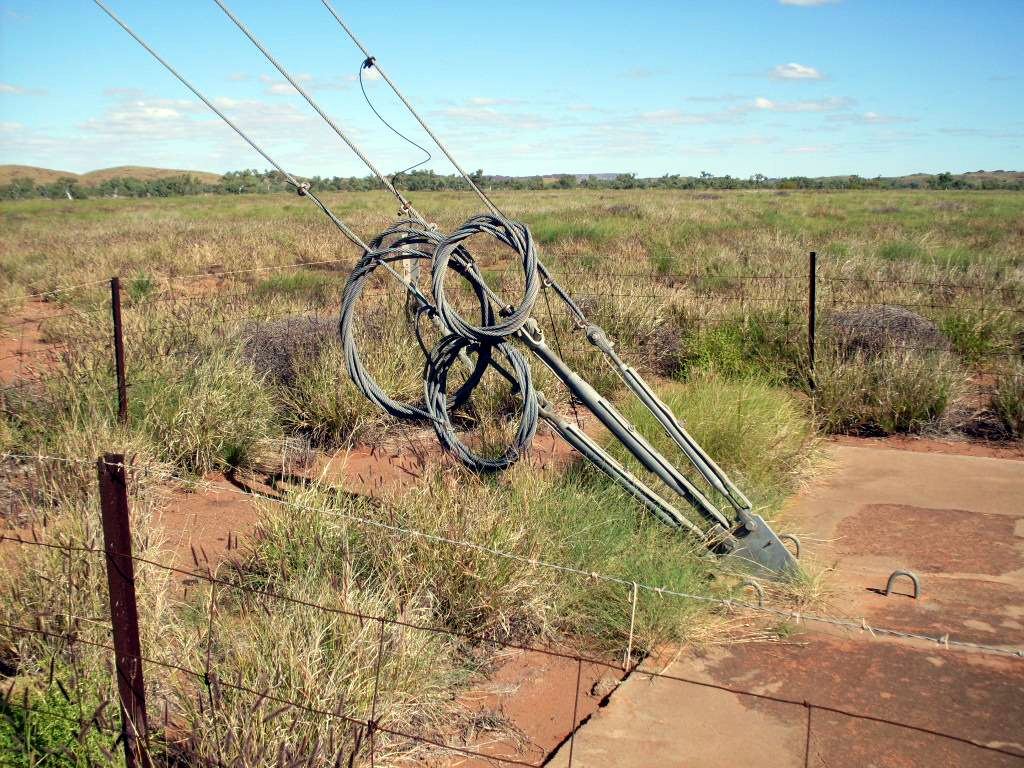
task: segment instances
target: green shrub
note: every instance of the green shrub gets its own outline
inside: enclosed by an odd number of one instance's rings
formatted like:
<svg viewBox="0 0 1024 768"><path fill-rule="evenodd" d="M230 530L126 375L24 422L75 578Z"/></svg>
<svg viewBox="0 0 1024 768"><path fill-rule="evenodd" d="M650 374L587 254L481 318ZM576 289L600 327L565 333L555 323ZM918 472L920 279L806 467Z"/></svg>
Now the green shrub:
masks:
<svg viewBox="0 0 1024 768"><path fill-rule="evenodd" d="M245 466L256 458L257 447L262 439L280 434L271 397L258 374L229 350L220 350L193 364L185 360L182 371L171 365L142 374L134 380L130 400L132 425L150 437L156 459L173 464L187 471L202 474L213 469Z"/></svg>
<svg viewBox="0 0 1024 768"><path fill-rule="evenodd" d="M1019 440L1024 440L1024 365L1018 362L1005 366L997 375L996 391L992 399L992 407L1008 435Z"/></svg>
<svg viewBox="0 0 1024 768"><path fill-rule="evenodd" d="M715 325L704 326L685 318L676 321L684 331L694 327L685 340L681 366L678 372L683 378L689 377L694 371L713 372L728 380L758 378L775 384L801 382L806 365L806 355L799 337L802 332L800 321L782 312L763 311L725 317Z"/></svg>
<svg viewBox="0 0 1024 768"><path fill-rule="evenodd" d="M919 244L908 241L898 241L887 243L878 248L877 253L878 257L887 261L917 261L924 258L925 252Z"/></svg>
<svg viewBox="0 0 1024 768"><path fill-rule="evenodd" d="M804 473L811 467L813 455L812 447L813 423L810 415L797 396L786 390L755 379L728 381L712 373L701 373L685 383L661 387L658 395L686 425L687 430L732 479L759 506L772 506L795 489ZM660 451L682 468L690 467L686 458L665 433L651 414L638 401L632 400L624 408L625 413ZM616 454L625 457L624 449L614 448ZM698 485L708 491L707 484L698 479ZM628 462L637 467L636 462L629 458Z"/></svg>
<svg viewBox="0 0 1024 768"><path fill-rule="evenodd" d="M920 353L909 350L887 350L876 354L862 351L841 354L833 348L818 356L815 375L814 401L821 426L827 433L888 434L903 432L917 432L940 417L962 392L966 381L966 375L951 355L940 353Z"/></svg>
<svg viewBox="0 0 1024 768"><path fill-rule="evenodd" d="M973 363L982 362L1011 351L1015 334L1020 334L1024 339L1024 331L1015 326L1015 319L1011 314L997 310L981 310L957 309L944 317L940 323L940 329L950 340L955 350L965 361Z"/></svg>
<svg viewBox="0 0 1024 768"><path fill-rule="evenodd" d="M140 270L128 285L128 294L132 301L136 303L142 302L152 294L156 287L155 282L150 274L144 270Z"/></svg>

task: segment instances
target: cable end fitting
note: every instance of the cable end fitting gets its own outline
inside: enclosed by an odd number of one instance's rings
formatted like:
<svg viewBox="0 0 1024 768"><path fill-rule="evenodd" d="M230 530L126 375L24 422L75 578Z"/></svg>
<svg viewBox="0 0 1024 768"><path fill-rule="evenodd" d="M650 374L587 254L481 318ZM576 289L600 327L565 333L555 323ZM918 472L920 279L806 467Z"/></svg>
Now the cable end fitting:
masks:
<svg viewBox="0 0 1024 768"><path fill-rule="evenodd" d="M586 325L586 335L591 344L597 347L607 354L613 354L614 343L608 337L602 328L594 324Z"/></svg>

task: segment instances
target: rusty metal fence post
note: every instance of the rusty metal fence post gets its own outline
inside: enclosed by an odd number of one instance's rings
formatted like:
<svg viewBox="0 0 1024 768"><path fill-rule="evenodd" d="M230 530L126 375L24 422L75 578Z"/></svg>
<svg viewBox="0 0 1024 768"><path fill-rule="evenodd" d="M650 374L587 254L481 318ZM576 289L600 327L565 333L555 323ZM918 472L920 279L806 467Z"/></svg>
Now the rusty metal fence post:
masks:
<svg viewBox="0 0 1024 768"><path fill-rule="evenodd" d="M127 767L148 766L149 762L144 745L148 737L145 695L134 572L124 456L116 454L106 454L97 461L108 585L116 671L122 718L122 736Z"/></svg>
<svg viewBox="0 0 1024 768"><path fill-rule="evenodd" d="M124 350L121 304L120 279L116 276L111 279L111 298L116 375L118 402L118 423L122 425L126 424L128 418Z"/></svg>
<svg viewBox="0 0 1024 768"><path fill-rule="evenodd" d="M809 255L808 288L808 332L807 337L809 365L809 382L811 390L815 390L815 342L816 320L816 252L812 251Z"/></svg>

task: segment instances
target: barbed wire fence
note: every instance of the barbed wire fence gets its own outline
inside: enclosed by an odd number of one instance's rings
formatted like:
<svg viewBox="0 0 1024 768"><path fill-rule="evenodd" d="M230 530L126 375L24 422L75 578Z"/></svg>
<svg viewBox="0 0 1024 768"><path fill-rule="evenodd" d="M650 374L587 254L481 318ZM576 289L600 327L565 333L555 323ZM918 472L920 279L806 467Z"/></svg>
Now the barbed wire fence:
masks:
<svg viewBox="0 0 1024 768"><path fill-rule="evenodd" d="M3 298L4 306L36 301L37 314L20 319L10 335L18 341L0 354L0 396L33 393L33 398L46 400L43 384L47 378L63 378L71 385L102 375L109 376L117 397L118 417L123 421L124 400L133 382L125 381L125 354L130 368L140 360L193 356L197 341L229 337L276 319L327 323L337 317L341 283L285 284L243 282L264 275L311 274L313 270L343 270L352 260L335 259L241 270L209 271L165 278L167 289L124 298L122 281L113 277L109 297L82 308L67 299L78 290L96 291L103 281L90 281L63 289ZM622 303L647 304L682 302L687 311L677 322L684 334L720 332L723 321L745 316L768 335L764 342L782 350L801 368L812 387L822 331L831 332L830 317L840 311L885 305L927 314L953 311L978 316L1024 317L1024 295L1010 287L998 288L978 282L931 281L820 274L816 254L810 253L806 272L739 274L662 269L606 270L567 266L559 275L583 284L574 294L581 307L603 319ZM537 304L538 321L551 330L560 349L583 359L593 350L561 305ZM1020 361L1020 338L987 338L978 355L987 360ZM924 354L949 352L956 345L890 337L884 347L896 351ZM884 335L892 329L884 318L860 319L858 330ZM382 284L366 288L363 303L385 300L395 292ZM665 346L665 335L636 340L651 351ZM286 305L289 297L303 302L301 314ZM58 328L57 341L47 339L43 328ZM269 299L281 299L280 306L264 308ZM109 348L114 354L86 353ZM105 360L112 364L99 368L96 362ZM620 331L630 336L627 324ZM629 353L629 338L622 347ZM41 302L57 298L59 304ZM908 300L906 290L917 294Z"/></svg>

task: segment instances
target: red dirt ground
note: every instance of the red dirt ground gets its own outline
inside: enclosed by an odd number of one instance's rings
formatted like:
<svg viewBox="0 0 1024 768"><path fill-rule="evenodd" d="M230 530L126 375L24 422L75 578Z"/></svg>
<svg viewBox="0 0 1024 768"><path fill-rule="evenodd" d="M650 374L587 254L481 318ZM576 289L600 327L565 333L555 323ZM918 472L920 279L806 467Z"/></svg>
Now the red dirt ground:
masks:
<svg viewBox="0 0 1024 768"><path fill-rule="evenodd" d="M23 380L35 378L54 362L57 353L54 346L43 341L43 326L45 321L64 313L56 305L38 300L29 301L17 312L4 317L0 332L0 385L11 385Z"/></svg>

